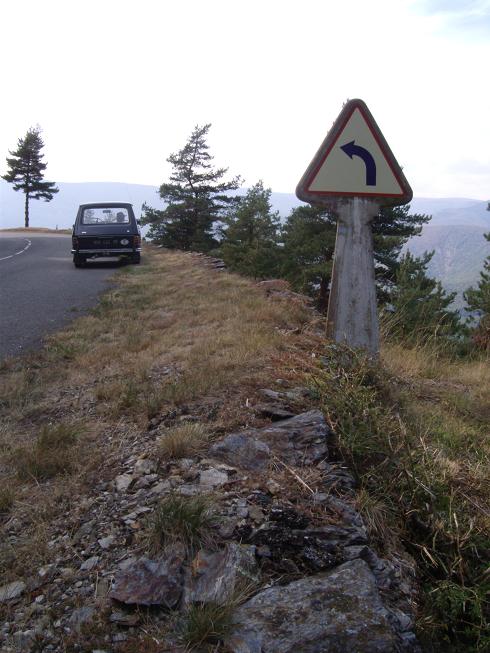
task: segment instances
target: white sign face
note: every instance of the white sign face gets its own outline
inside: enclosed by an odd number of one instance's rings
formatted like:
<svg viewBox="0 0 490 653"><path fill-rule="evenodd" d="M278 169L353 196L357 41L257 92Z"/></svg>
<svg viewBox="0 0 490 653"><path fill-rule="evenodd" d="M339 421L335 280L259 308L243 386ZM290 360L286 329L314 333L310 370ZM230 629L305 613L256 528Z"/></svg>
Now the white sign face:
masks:
<svg viewBox="0 0 490 653"><path fill-rule="evenodd" d="M366 106L361 100L352 100L344 108L304 175L297 189L297 194L299 198L312 203L328 203L328 198L356 196L378 198L381 204L402 204L411 200L412 191L383 136Z"/></svg>

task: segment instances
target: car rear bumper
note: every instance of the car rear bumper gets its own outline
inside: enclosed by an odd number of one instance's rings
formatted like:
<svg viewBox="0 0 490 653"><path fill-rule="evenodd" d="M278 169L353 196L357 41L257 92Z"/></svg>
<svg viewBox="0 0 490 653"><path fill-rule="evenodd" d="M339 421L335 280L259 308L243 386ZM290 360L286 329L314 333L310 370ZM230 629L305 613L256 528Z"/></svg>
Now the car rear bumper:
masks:
<svg viewBox="0 0 490 653"><path fill-rule="evenodd" d="M141 252L141 248L133 248L131 249L125 248L123 249L76 249L78 250L72 249L71 252L73 254L94 255L103 256L111 256L123 254L133 254Z"/></svg>

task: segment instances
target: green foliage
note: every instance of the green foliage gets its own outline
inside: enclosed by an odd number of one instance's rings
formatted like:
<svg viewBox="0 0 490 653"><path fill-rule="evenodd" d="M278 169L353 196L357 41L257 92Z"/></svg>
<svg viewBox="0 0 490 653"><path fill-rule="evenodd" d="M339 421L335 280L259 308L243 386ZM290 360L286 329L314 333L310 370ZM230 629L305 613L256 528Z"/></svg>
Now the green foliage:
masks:
<svg viewBox="0 0 490 653"><path fill-rule="evenodd" d="M272 190L264 188L261 180L250 189L234 211L230 211L225 220L227 226L221 248L222 257L230 269L255 278L264 278L274 276L277 271L280 252L278 244L279 217L278 212L273 212L270 200Z"/></svg>
<svg viewBox="0 0 490 653"><path fill-rule="evenodd" d="M29 129L24 138L19 138L17 149L9 152L11 156L7 158L8 171L2 178L12 184L15 191L21 190L25 195L25 228L29 227L29 199L43 199L49 202L59 190L52 182L43 181L44 174L47 164L42 161L43 157L40 150L44 147L40 127Z"/></svg>
<svg viewBox="0 0 490 653"><path fill-rule="evenodd" d="M392 317L387 321L389 334L413 342L426 342L428 338L438 338L457 334L461 327L459 320L459 314L449 308L454 299L456 293L446 294L440 282L427 276L427 267L434 253L426 253L420 258L412 256L409 251L400 259L395 278L395 284L390 296L391 303L394 310Z"/></svg>
<svg viewBox="0 0 490 653"><path fill-rule="evenodd" d="M447 428L439 421L436 434L432 432L432 407L427 405L428 415L421 415L420 403L413 399L413 391L405 393L401 388L400 380L392 377L364 355L336 345L327 348L322 367L311 377L311 383L319 397L321 405L336 433L343 456L357 475L361 508L373 539L382 551L403 545L416 561L426 592L421 623L421 636L429 645L428 650L484 652L489 643L490 629L485 613L489 581L484 562L488 554L488 538L484 537L483 527L476 524L474 502L471 497L473 477L447 473L452 469L470 469L473 463L476 473L484 463L471 449L472 442L467 442L463 460L453 464L454 444L449 437L441 439L441 430ZM481 438L483 430L476 419L474 426L475 438ZM450 423L460 415L458 409L453 409ZM451 412L446 406L444 414Z"/></svg>
<svg viewBox="0 0 490 653"><path fill-rule="evenodd" d="M152 515L148 520L147 538L149 550L153 553L157 553L170 543L179 541L192 550L202 543L210 540L212 528L215 523L214 513L208 497L199 495L188 497L173 494L160 501Z"/></svg>
<svg viewBox="0 0 490 653"><path fill-rule="evenodd" d="M239 186L240 179L236 177L230 181L222 181L228 169L213 167L213 158L209 153L206 138L211 125L207 124L203 126L196 126L183 149L169 156L167 160L174 167L169 182L162 184L159 190L160 197L168 204L164 210L157 210L143 204L144 214L141 223L152 225L147 236L155 242L169 248L207 252L213 249L217 244L213 229L215 223L222 219L227 209L239 200L235 197L230 196L229 191L236 190Z"/></svg>
<svg viewBox="0 0 490 653"><path fill-rule="evenodd" d="M325 311L328 301L328 292L332 271L332 263L336 234L336 217L331 213L318 207L302 206L292 211L283 228L284 255L283 274L292 284L296 290L310 294L317 299L318 307ZM430 220L429 216L409 213L409 205L400 207L383 207L372 223L374 246L375 268L379 299L383 302L389 301L389 293L395 282L401 249L409 238L420 233L423 224Z"/></svg>
<svg viewBox="0 0 490 653"><path fill-rule="evenodd" d="M479 322L474 332L474 342L483 348L490 349L490 256L484 261L484 268L480 273L480 280L476 289L472 287L466 290L464 294L464 298L467 304L468 311L473 312L472 320L475 320L475 314L478 316ZM484 235L485 239L490 242L490 232Z"/></svg>
<svg viewBox="0 0 490 653"><path fill-rule="evenodd" d="M420 214L411 214L409 205L390 207L383 207L373 221L372 226L375 263L375 272L378 285L378 299L383 302L389 300L390 290L396 281L396 276L400 263L400 254L403 246L410 238L419 234L424 224L430 221L431 216Z"/></svg>
<svg viewBox="0 0 490 653"><path fill-rule="evenodd" d="M336 228L336 219L332 214L318 207L306 206L301 206L294 209L287 219L282 231L282 236L284 248L283 253L282 276L289 281L297 291L316 297L319 310L326 310L328 302L328 288L330 281L332 269L332 260L335 246Z"/></svg>

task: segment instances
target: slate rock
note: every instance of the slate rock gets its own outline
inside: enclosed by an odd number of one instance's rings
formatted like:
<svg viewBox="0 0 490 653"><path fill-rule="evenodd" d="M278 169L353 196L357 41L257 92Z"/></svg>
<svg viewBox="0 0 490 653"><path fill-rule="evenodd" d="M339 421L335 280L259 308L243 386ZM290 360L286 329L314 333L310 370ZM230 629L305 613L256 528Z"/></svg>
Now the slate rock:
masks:
<svg viewBox="0 0 490 653"><path fill-rule="evenodd" d="M311 410L289 419L283 420L258 430L257 437L268 445L284 462L294 465L311 465L327 457L328 453L327 439L333 435L320 410Z"/></svg>
<svg viewBox="0 0 490 653"><path fill-rule="evenodd" d="M295 413L291 412L280 405L274 404L265 404L261 403L254 406L254 411L264 417L271 419L271 421L278 421L294 417Z"/></svg>
<svg viewBox="0 0 490 653"><path fill-rule="evenodd" d="M90 571L95 567L96 567L99 561L99 556L93 556L88 559L81 564L80 569L82 571Z"/></svg>
<svg viewBox="0 0 490 653"><path fill-rule="evenodd" d="M251 429L238 433L229 434L224 440L213 445L210 450L210 455L217 458L222 458L242 468L254 471L264 471L268 465L272 450L284 461L292 465L310 465L326 458L328 454L327 440L332 434L320 410L312 410L291 418L282 420L260 429Z"/></svg>
<svg viewBox="0 0 490 653"><path fill-rule="evenodd" d="M266 469L269 463L271 453L269 447L255 436L259 432L256 430L252 430L239 433L233 433L227 436L224 440L213 445L210 450L210 456L218 458L232 463L236 466L253 471L262 471Z"/></svg>
<svg viewBox="0 0 490 653"><path fill-rule="evenodd" d="M392 653L396 650L395 635L389 623L387 610L382 605L373 575L364 561L358 559L344 564L329 572L296 581L286 586L276 586L262 591L238 609L234 616L235 629L225 643L232 653L340 653Z"/></svg>
<svg viewBox="0 0 490 653"><path fill-rule="evenodd" d="M213 552L199 551L192 563L186 575L184 591L184 603L200 603L213 602L223 604L231 598L240 583L249 584L258 581L258 569L255 557L255 546L241 545L229 542L223 551Z"/></svg>
<svg viewBox="0 0 490 653"><path fill-rule="evenodd" d="M210 469L201 471L199 477L199 482L202 487L211 489L217 487L221 486L228 482L228 473L212 468Z"/></svg>
<svg viewBox="0 0 490 653"><path fill-rule="evenodd" d="M314 573L332 568L344 560L343 548L352 546L365 544L367 540L365 530L354 526L338 525L328 525L312 528L295 528L276 522L267 522L244 538L248 542L259 546L268 546L272 552L271 561L277 572L286 573L295 573L299 571L306 573ZM291 568L291 560L294 560L295 568Z"/></svg>
<svg viewBox="0 0 490 653"><path fill-rule="evenodd" d="M156 461L149 459L145 458L141 458L136 461L134 468L134 474L137 476L152 474L157 471L157 465Z"/></svg>
<svg viewBox="0 0 490 653"><path fill-rule="evenodd" d="M95 613L95 609L92 607L86 606L74 610L70 617L70 624L78 631L82 625L91 621Z"/></svg>
<svg viewBox="0 0 490 653"><path fill-rule="evenodd" d="M127 605L162 606L171 609L176 606L181 596L183 582L182 567L185 553L177 550L168 552L167 556L161 562L142 557L117 574L110 597Z"/></svg>
<svg viewBox="0 0 490 653"><path fill-rule="evenodd" d="M115 477L115 484L117 492L123 492L127 490L131 485L134 481L133 476L128 474L123 474Z"/></svg>
<svg viewBox="0 0 490 653"><path fill-rule="evenodd" d="M10 600L19 598L26 588L26 583L22 581L15 581L4 585L0 587L0 603L6 602Z"/></svg>

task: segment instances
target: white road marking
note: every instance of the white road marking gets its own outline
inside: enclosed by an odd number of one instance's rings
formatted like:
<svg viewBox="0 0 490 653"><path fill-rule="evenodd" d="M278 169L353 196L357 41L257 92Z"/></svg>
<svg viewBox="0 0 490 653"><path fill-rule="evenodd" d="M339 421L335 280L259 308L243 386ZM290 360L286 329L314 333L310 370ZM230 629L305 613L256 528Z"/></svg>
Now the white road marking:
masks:
<svg viewBox="0 0 490 653"><path fill-rule="evenodd" d="M25 252L31 245L32 244L30 240L26 239L25 240L27 241L27 245L21 250L11 255L4 257L0 258L0 261L12 258L15 256L16 256Z"/></svg>

